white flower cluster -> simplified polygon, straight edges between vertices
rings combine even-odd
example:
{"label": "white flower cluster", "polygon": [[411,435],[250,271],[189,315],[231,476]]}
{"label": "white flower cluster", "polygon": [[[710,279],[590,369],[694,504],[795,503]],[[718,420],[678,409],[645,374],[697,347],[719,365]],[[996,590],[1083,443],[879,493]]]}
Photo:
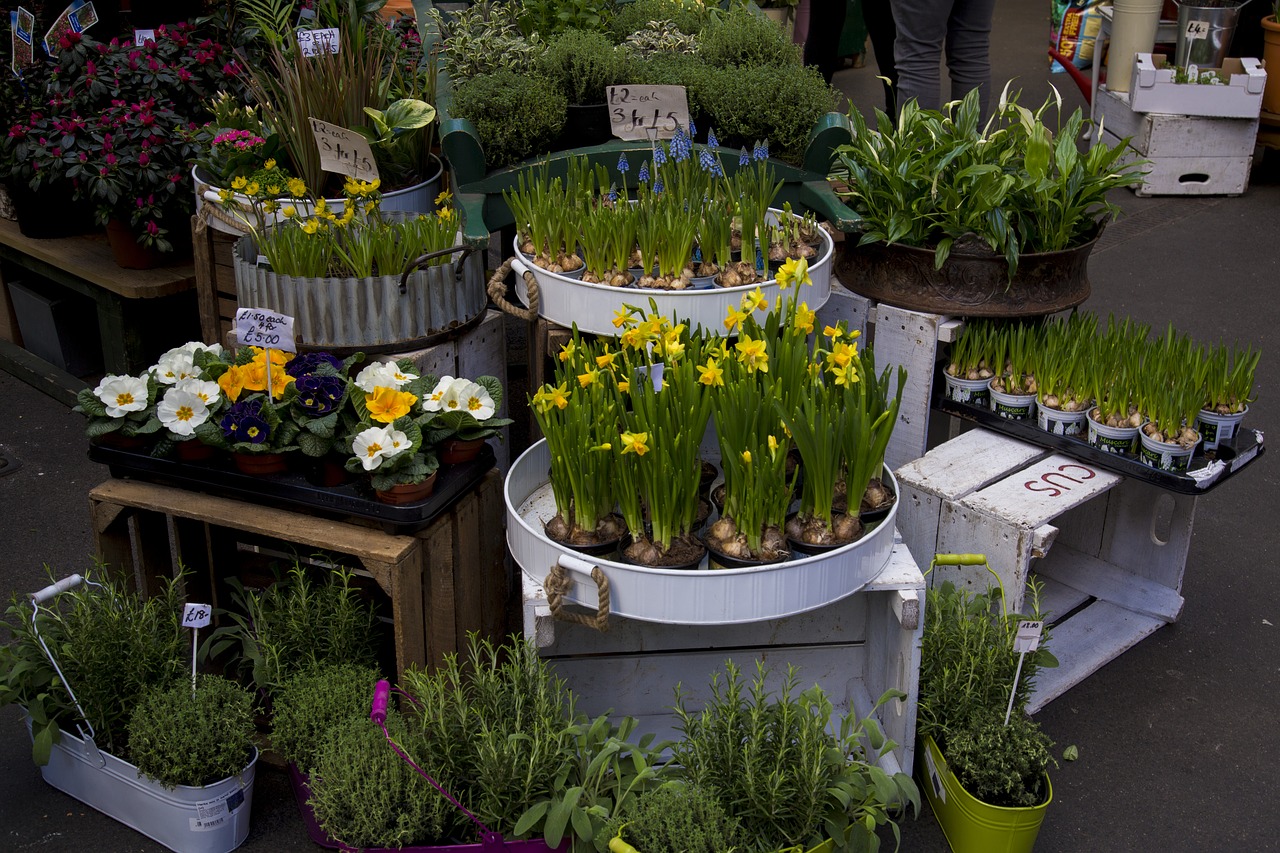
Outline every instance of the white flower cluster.
{"label": "white flower cluster", "polygon": [[423,410],[429,412],[465,411],[478,421],[487,420],[495,414],[495,406],[492,397],[484,386],[468,379],[445,376],[440,379],[435,388],[423,401]]}
{"label": "white flower cluster", "polygon": [[223,350],[218,344],[207,345],[200,342],[190,342],[167,352],[142,376],[108,375],[94,388],[94,395],[105,405],[107,415],[114,418],[145,409],[148,401],[147,376],[153,376],[160,385],[169,386],[157,406],[156,413],[163,426],[178,436],[191,436],[196,428],[207,420],[211,404],[215,403],[221,393],[217,383],[201,380],[193,361],[195,353],[201,350],[209,350],[220,356]]}

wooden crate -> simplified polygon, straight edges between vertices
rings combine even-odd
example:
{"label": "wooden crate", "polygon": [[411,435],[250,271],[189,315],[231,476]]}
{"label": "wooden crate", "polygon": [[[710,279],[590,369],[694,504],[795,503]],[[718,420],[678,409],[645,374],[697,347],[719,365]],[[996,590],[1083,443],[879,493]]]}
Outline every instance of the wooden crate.
{"label": "wooden crate", "polygon": [[223,343],[233,326],[235,314],[238,306],[233,261],[233,248],[240,235],[233,235],[210,226],[198,216],[192,216],[192,225],[195,277],[202,338],[205,343]]}
{"label": "wooden crate", "polygon": [[1160,195],[1239,195],[1246,191],[1259,124],[1259,118],[1226,118],[1135,112],[1124,97],[1108,90],[1104,86],[1099,88],[1096,112],[1102,127],[1102,142],[1115,147],[1126,137],[1130,139],[1126,161],[1148,159],[1147,173],[1135,194],[1142,197]]}
{"label": "wooden crate", "polygon": [[154,593],[160,578],[173,576],[179,563],[192,570],[190,595],[206,596],[216,607],[227,604],[218,600],[219,577],[234,573],[258,551],[305,555],[320,553],[373,579],[390,601],[397,669],[441,664],[446,654],[464,649],[468,630],[497,640],[509,633],[508,613],[514,590],[503,543],[491,533],[503,523],[502,477],[493,470],[468,494],[416,535],[391,535],[364,523],[328,519],[134,480],[108,480],[90,491],[90,509],[98,556],[112,569],[132,578],[138,588]]}
{"label": "wooden crate", "polygon": [[641,733],[654,732],[660,739],[677,736],[677,721],[672,711],[677,683],[687,694],[687,708],[699,708],[706,699],[712,673],[723,673],[725,660],[733,660],[749,678],[754,674],[756,659],[771,667],[770,686],[776,690],[789,663],[800,668],[800,685],[819,684],[838,708],[866,717],[885,690],[896,689],[907,695],[904,700],[892,700],[875,712],[878,722],[897,746],[880,761],[886,772],[911,772],[914,753],[924,579],[906,547],[898,542],[884,571],[861,591],[823,608],[783,619],[736,625],[700,626],[659,624],[612,617],[607,632],[553,618],[541,585],[523,571],[524,632],[578,697],[578,709],[592,716],[608,712],[638,718]]}
{"label": "wooden crate", "polygon": [[[1042,672],[1028,709],[1034,712],[1163,625],[1176,621],[1184,604],[1180,592],[1191,535],[1196,499],[1103,470],[1064,455],[979,429],[946,442],[895,472],[901,489],[898,521],[905,542],[920,565],[927,565],[935,553],[983,553],[999,576],[1010,608],[1022,610],[1030,577],[1043,583],[1042,609],[1048,613],[1053,635],[1050,647],[1061,666]],[[985,589],[991,578],[982,567],[940,567],[931,574],[930,584],[946,578]]]}

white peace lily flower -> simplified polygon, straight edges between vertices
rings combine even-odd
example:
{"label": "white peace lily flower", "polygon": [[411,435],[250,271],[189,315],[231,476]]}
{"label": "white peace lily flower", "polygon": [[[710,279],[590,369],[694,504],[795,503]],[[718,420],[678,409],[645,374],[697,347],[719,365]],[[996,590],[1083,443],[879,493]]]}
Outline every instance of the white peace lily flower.
{"label": "white peace lily flower", "polygon": [[157,408],[157,415],[163,426],[176,435],[185,436],[193,436],[194,429],[204,423],[209,415],[209,409],[203,400],[195,394],[175,387],[167,390]]}
{"label": "white peace lily flower", "polygon": [[394,454],[392,447],[394,436],[389,434],[396,433],[403,442],[405,434],[388,427],[370,427],[357,434],[353,440],[352,446],[353,454],[360,459],[364,471],[372,471],[379,467],[383,459]]}
{"label": "white peace lily flower", "polygon": [[391,363],[376,362],[364,368],[357,376],[355,381],[357,386],[367,393],[372,393],[376,387],[390,387],[398,390],[418,376],[402,372],[395,364]]}
{"label": "white peace lily flower", "polygon": [[123,417],[130,412],[145,410],[148,401],[147,382],[142,378],[125,375],[106,375],[94,390],[95,396],[104,404],[108,416],[115,418]]}
{"label": "white peace lily flower", "polygon": [[459,392],[464,402],[464,409],[478,421],[483,421],[492,417],[495,412],[494,401],[485,387],[475,382],[470,382]]}
{"label": "white peace lily flower", "polygon": [[152,372],[160,384],[173,385],[184,379],[199,377],[199,372],[195,367],[191,355],[183,352],[172,353],[167,354],[152,368]]}
{"label": "white peace lily flower", "polygon": [[439,381],[433,390],[422,402],[423,411],[432,412],[440,411],[442,407],[442,403],[445,393],[455,380],[453,376],[444,376]]}
{"label": "white peace lily flower", "polygon": [[185,391],[196,396],[207,406],[213,406],[220,398],[220,388],[216,382],[192,378],[188,378],[179,381],[174,387],[179,390]]}

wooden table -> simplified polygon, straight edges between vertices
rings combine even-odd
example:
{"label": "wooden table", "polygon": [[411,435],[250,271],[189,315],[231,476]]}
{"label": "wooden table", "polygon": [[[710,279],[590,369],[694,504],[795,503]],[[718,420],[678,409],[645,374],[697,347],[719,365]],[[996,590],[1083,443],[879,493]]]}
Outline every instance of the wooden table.
{"label": "wooden table", "polygon": [[[31,239],[21,234],[15,222],[0,219],[0,260],[28,271],[94,300],[102,343],[105,369],[108,373],[138,373],[151,363],[144,351],[146,333],[140,315],[145,313],[154,325],[162,324],[166,333],[178,332],[193,338],[198,331],[195,311],[191,310],[190,324],[179,315],[185,304],[180,296],[195,289],[194,265],[190,262],[152,270],[127,270],[115,265],[105,234],[51,239]],[[12,313],[6,288],[0,286],[0,316],[11,323]],[[148,300],[147,311],[136,310],[138,300]]]}

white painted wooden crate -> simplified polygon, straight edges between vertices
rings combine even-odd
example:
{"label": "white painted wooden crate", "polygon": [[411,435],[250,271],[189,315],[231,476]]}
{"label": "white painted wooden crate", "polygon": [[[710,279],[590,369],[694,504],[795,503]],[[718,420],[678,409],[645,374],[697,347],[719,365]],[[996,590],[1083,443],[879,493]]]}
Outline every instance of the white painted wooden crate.
{"label": "white painted wooden crate", "polygon": [[[901,492],[898,519],[903,538],[919,565],[927,566],[935,553],[983,553],[1000,578],[1011,609],[1022,610],[1028,579],[1034,574],[1044,586],[1041,604],[1052,626],[1051,648],[1061,666],[1042,672],[1028,709],[1034,712],[1163,625],[1177,620],[1183,604],[1180,592],[1191,535],[1196,497],[1170,492],[980,428],[945,443],[896,471]],[[944,579],[986,588],[991,578],[982,567],[939,567],[927,580],[931,584]]]}
{"label": "white painted wooden crate", "polygon": [[888,689],[902,690],[907,699],[890,701],[876,712],[877,721],[897,746],[879,762],[886,772],[913,772],[924,578],[906,546],[897,542],[885,570],[862,591],[820,609],[786,618],[747,624],[708,626],[658,624],[612,617],[607,632],[553,619],[542,587],[528,572],[522,572],[524,632],[578,697],[578,709],[591,716],[607,712],[638,718],[640,733],[654,732],[660,739],[678,736],[678,721],[672,712],[677,684],[686,692],[686,708],[697,709],[705,702],[713,673],[723,673],[726,660],[732,660],[750,678],[759,659],[771,667],[770,688],[777,689],[789,663],[799,667],[801,689],[818,683],[841,711],[853,710],[861,719],[871,714],[874,703]]}
{"label": "white painted wooden crate", "polygon": [[1139,196],[1168,195],[1239,195],[1246,191],[1259,122],[1258,115],[1251,118],[1227,118],[1135,112],[1123,95],[1099,86],[1094,116],[1102,125],[1101,141],[1115,147],[1126,137],[1130,138],[1128,160],[1147,159],[1149,172],[1135,192]]}

